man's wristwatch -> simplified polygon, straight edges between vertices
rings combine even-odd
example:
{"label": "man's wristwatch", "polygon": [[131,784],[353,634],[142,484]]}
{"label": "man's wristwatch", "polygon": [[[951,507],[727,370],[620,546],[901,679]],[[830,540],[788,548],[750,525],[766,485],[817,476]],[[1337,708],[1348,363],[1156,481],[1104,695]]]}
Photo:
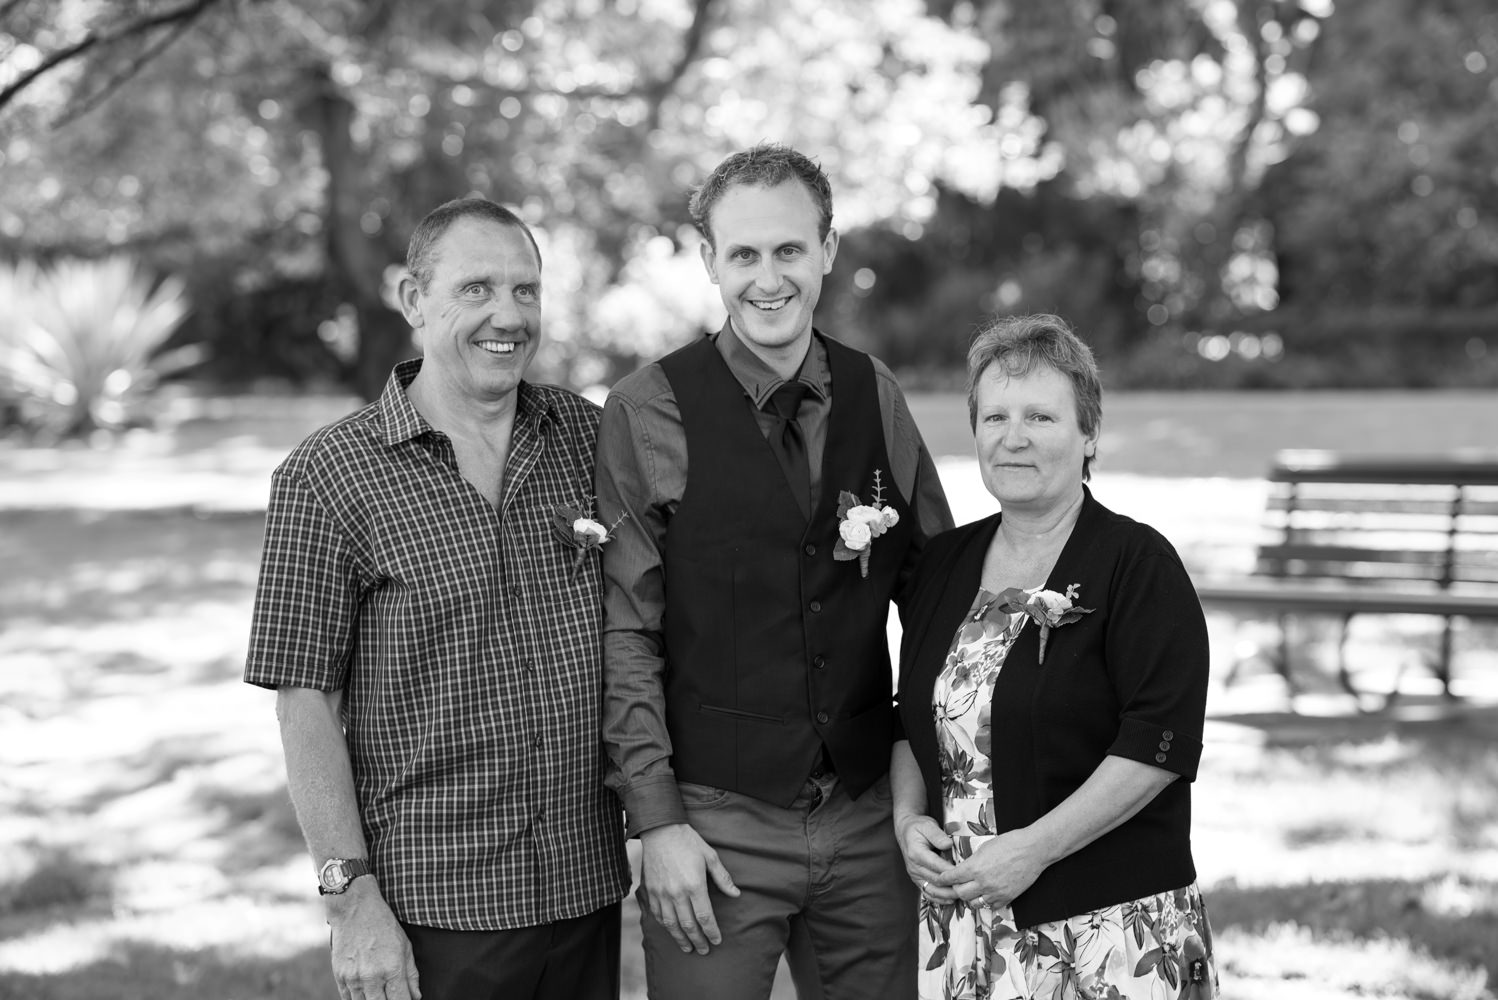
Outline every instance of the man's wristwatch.
{"label": "man's wristwatch", "polygon": [[318,878],[319,882],[318,889],[320,895],[331,895],[344,893],[353,879],[362,876],[372,874],[368,859],[350,859],[330,858],[321,866]]}

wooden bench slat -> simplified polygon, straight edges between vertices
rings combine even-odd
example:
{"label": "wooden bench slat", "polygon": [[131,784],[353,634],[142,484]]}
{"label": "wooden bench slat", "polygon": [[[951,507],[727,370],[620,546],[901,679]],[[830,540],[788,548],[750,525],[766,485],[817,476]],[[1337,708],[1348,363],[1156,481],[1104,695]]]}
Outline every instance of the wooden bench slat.
{"label": "wooden bench slat", "polygon": [[1435,589],[1419,590],[1373,587],[1353,588],[1269,580],[1244,580],[1227,583],[1203,582],[1198,588],[1198,596],[1205,607],[1246,607],[1264,610],[1455,615],[1483,619],[1498,619],[1498,594],[1460,593]]}
{"label": "wooden bench slat", "polygon": [[1269,477],[1274,482],[1461,485],[1498,485],[1498,452],[1480,451],[1424,456],[1332,453],[1323,451],[1286,451],[1278,455]]}
{"label": "wooden bench slat", "polygon": [[1300,542],[1263,545],[1260,550],[1260,561],[1284,562],[1301,561],[1319,564],[1342,563],[1389,563],[1419,566],[1438,566],[1444,563],[1446,555],[1445,551],[1409,549],[1381,549],[1362,546],[1320,544]]}
{"label": "wooden bench slat", "polygon": [[1453,498],[1396,498],[1293,496],[1270,496],[1266,502],[1267,509],[1295,514],[1317,513],[1331,515],[1424,515],[1434,519],[1448,519],[1452,512]]}

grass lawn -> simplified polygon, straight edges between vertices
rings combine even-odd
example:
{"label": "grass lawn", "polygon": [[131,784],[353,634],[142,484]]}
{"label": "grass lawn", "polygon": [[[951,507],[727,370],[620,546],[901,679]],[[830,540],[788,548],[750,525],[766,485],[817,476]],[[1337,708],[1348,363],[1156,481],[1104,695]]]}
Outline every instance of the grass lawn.
{"label": "grass lawn", "polygon": [[[0,1000],[98,998],[333,998],[322,919],[285,787],[270,695],[239,683],[260,540],[266,473],[281,453],[342,403],[281,400],[184,406],[168,432],[138,436],[109,451],[0,446],[0,704]],[[1459,649],[1458,670],[1473,681],[1466,706],[1439,712],[1415,671],[1402,713],[1361,717],[1329,696],[1290,714],[1276,678],[1252,667],[1231,689],[1213,688],[1207,753],[1195,792],[1195,842],[1228,998],[1493,998],[1498,995],[1498,696],[1498,635],[1471,629]],[[1335,395],[1296,397],[1123,397],[1109,401],[1097,495],[1162,527],[1202,571],[1219,568],[1240,554],[1262,495],[1254,478],[1275,448],[1306,445],[1385,451],[1480,445],[1483,429],[1498,426],[1498,403],[1479,396]],[[982,513],[987,499],[975,491],[961,400],[919,396],[912,402],[960,511]],[[1354,635],[1353,655],[1374,674],[1420,648],[1423,624],[1375,620]],[[1215,663],[1256,641],[1253,628],[1214,623]],[[1325,648],[1318,640],[1303,649],[1313,692],[1333,687],[1317,670]],[[627,996],[643,996],[633,939],[626,943]]]}

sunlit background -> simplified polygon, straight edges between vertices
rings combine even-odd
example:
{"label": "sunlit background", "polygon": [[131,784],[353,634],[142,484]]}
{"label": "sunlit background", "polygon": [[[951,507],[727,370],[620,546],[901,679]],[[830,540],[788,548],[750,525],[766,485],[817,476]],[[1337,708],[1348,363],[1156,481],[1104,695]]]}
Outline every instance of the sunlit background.
{"label": "sunlit background", "polygon": [[[535,227],[545,260],[544,347],[532,375],[598,395],[622,375],[721,323],[722,307],[700,264],[687,196],[726,153],[767,138],[810,152],[832,177],[841,247],[817,313],[821,329],[880,356],[899,373],[961,520],[990,511],[971,462],[959,367],[972,330],[995,313],[1058,311],[1096,348],[1106,382],[1098,498],[1161,528],[1201,576],[1251,567],[1271,456],[1287,446],[1404,453],[1494,448],[1498,418],[1498,19],[1490,0],[429,0],[0,0],[0,875],[0,997],[333,997],[324,930],[285,787],[270,697],[239,683],[270,468],[304,435],[379,391],[393,362],[416,349],[391,299],[410,228],[441,200],[475,192],[513,206]],[[1212,729],[1196,800],[1196,846],[1230,998],[1498,997],[1498,630],[1473,625],[1457,637],[1459,705],[1442,704],[1421,664],[1436,626],[1404,615],[1360,621],[1348,648],[1365,682],[1404,684],[1403,712],[1359,713],[1330,679],[1336,623],[1306,623],[1303,691],[1293,698],[1259,653],[1277,637],[1265,623],[1213,615]],[[626,996],[642,995],[638,951],[626,940]]]}

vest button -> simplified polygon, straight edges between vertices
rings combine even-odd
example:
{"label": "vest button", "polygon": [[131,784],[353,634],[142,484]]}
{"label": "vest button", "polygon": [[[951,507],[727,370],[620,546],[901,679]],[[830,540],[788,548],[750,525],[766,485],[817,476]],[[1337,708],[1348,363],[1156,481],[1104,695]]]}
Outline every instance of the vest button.
{"label": "vest button", "polygon": [[825,668],[826,662],[826,656],[819,654],[813,658],[812,663],[813,667],[817,669],[821,669]]}
{"label": "vest button", "polygon": [[809,543],[804,548],[805,554],[808,556],[814,556],[817,551],[817,545]]}
{"label": "vest button", "polygon": [[817,600],[812,600],[809,605],[810,610],[814,613],[818,613],[822,610],[822,606],[821,602]]}
{"label": "vest button", "polygon": [[824,711],[816,713],[816,721],[820,724],[826,725],[830,720],[828,713]]}

